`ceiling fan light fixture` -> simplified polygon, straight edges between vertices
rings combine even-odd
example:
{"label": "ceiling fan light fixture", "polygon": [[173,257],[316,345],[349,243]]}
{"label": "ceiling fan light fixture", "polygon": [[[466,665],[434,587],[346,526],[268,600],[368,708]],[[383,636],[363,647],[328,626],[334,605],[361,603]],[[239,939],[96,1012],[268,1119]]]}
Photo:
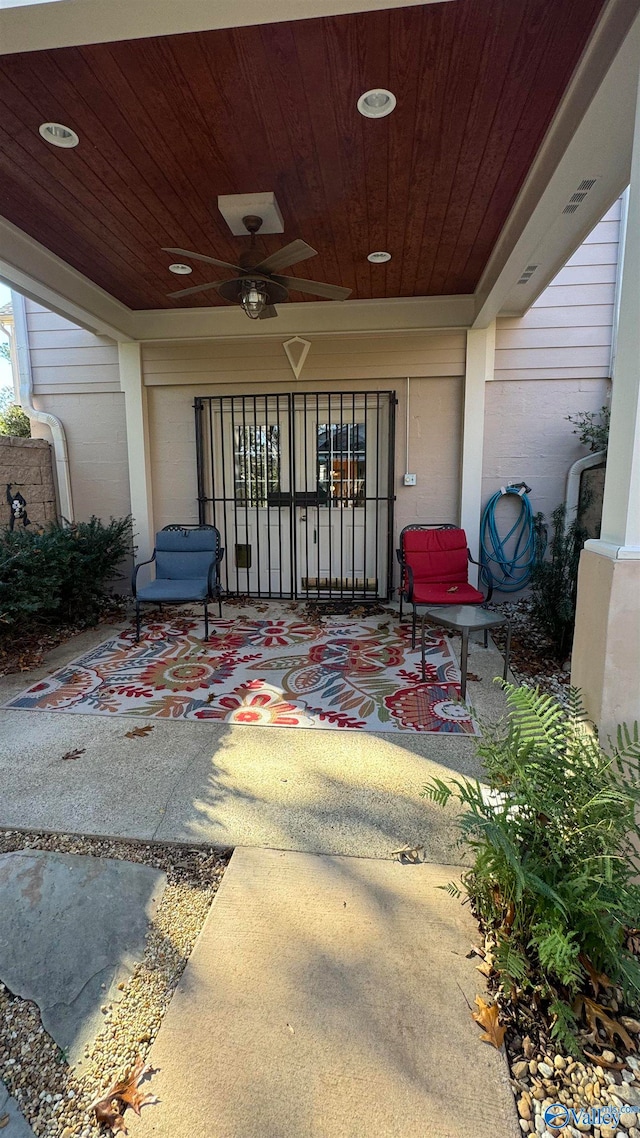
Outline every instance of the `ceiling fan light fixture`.
{"label": "ceiling fan light fixture", "polygon": [[386,263],[391,260],[391,253],[384,251],[374,251],[367,255],[368,261],[374,264]]}
{"label": "ceiling fan light fixture", "polygon": [[169,266],[169,271],[177,275],[188,275],[192,273],[192,267],[186,264],[182,263],[174,263]]}
{"label": "ceiling fan light fixture", "polygon": [[59,123],[51,122],[44,122],[39,127],[39,133],[43,139],[52,145],[62,148],[75,148],[79,143],[79,137],[77,133],[70,128]]}
{"label": "ceiling fan light fixture", "polygon": [[359,98],[357,102],[357,109],[364,116],[370,118],[380,118],[385,117],[391,113],[396,108],[396,98],[394,94],[386,89],[375,88],[365,92]]}
{"label": "ceiling fan light fixture", "polygon": [[267,292],[261,282],[245,280],[242,285],[240,295],[240,302],[243,309],[248,316],[252,319],[258,319],[264,309],[269,303],[269,297]]}

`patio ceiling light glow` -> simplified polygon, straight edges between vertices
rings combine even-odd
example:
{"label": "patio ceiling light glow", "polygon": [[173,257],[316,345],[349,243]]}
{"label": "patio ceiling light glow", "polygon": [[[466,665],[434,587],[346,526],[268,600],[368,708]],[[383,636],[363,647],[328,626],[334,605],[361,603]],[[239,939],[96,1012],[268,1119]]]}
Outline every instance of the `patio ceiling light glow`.
{"label": "patio ceiling light glow", "polygon": [[363,116],[371,118],[380,118],[389,115],[394,109],[396,105],[396,98],[393,93],[385,89],[371,89],[360,96],[357,103],[358,110]]}
{"label": "patio ceiling light glow", "polygon": [[378,264],[387,262],[391,260],[391,253],[384,251],[376,251],[371,253],[367,257],[368,261],[374,264]]}
{"label": "patio ceiling light glow", "polygon": [[177,275],[188,275],[193,271],[191,266],[181,263],[174,263],[169,266],[169,271]]}
{"label": "patio ceiling light glow", "polygon": [[243,282],[240,297],[241,305],[245,312],[250,318],[255,319],[259,318],[262,312],[269,302],[268,294],[261,282],[247,280]]}
{"label": "patio ceiling light glow", "polygon": [[52,145],[63,148],[71,148],[76,147],[79,143],[79,137],[75,131],[59,123],[51,122],[45,122],[39,126],[39,133],[46,141]]}

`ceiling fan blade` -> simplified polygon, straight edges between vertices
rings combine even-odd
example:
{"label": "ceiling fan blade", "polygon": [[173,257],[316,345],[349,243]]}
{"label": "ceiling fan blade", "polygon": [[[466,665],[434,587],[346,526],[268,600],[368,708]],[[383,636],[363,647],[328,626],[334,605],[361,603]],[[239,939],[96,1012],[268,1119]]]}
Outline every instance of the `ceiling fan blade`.
{"label": "ceiling fan blade", "polygon": [[317,255],[317,251],[302,240],[298,239],[267,257],[256,266],[256,270],[272,273],[284,268],[292,266],[304,260]]}
{"label": "ceiling fan blade", "polygon": [[263,319],[277,317],[278,315],[275,305],[269,305],[264,308],[260,314],[259,319]]}
{"label": "ceiling fan blade", "polygon": [[194,286],[167,294],[168,297],[173,299],[195,294],[212,288],[217,288],[221,285],[228,282],[222,281],[216,281]]}
{"label": "ceiling fan blade", "polygon": [[273,276],[273,280],[290,290],[297,291],[330,299],[344,301],[351,294],[352,290],[348,288],[296,277],[282,276]]}
{"label": "ceiling fan blade", "polygon": [[187,258],[201,261],[225,268],[230,269],[239,274],[246,272],[240,267],[227,262],[194,252],[178,248],[171,248],[163,247],[163,251],[182,256]]}

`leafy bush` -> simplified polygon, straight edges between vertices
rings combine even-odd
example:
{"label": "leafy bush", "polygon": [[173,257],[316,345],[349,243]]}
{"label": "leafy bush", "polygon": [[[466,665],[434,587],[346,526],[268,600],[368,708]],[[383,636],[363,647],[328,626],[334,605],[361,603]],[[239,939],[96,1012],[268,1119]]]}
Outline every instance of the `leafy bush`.
{"label": "leafy bush", "polygon": [[496,942],[494,966],[508,995],[516,1003],[519,993],[534,991],[547,1003],[555,1022],[551,1034],[569,1050],[578,1051],[573,1004],[588,974],[604,974],[623,989],[628,1000],[635,1003],[640,995],[640,966],[625,944],[627,930],[640,926],[640,887],[637,882],[640,829],[634,815],[640,799],[638,772],[640,745],[637,723],[633,735],[621,728],[613,755],[606,755],[586,721],[577,691],[572,692],[568,711],[550,697],[528,688],[506,684],[508,718],[486,728],[477,751],[485,761],[489,793],[478,782],[430,780],[423,794],[444,807],[453,797],[462,805],[461,841],[473,851],[474,863],[461,880],[484,929],[494,931]]}
{"label": "leafy bush", "polygon": [[[565,527],[566,509],[562,503],[552,513],[553,535],[549,542],[550,558],[536,561],[531,571],[532,609],[533,617],[548,636],[560,662],[564,661],[571,651],[575,621],[578,571],[580,555],[587,534],[577,520]],[[544,528],[542,515],[537,515],[535,520],[540,534]],[[539,546],[543,548],[543,543],[539,539]]]}
{"label": "leafy bush", "polygon": [[593,453],[607,450],[610,422],[610,405],[603,405],[599,412],[581,412],[573,416],[566,416],[567,420],[573,424],[575,428],[573,433],[578,435],[581,443]]}
{"label": "leafy bush", "polygon": [[9,388],[0,391],[0,435],[29,438],[31,434],[30,422],[27,416],[20,406],[15,403],[13,396],[13,391]]}
{"label": "leafy bush", "polygon": [[112,519],[106,525],[93,516],[90,521],[72,526],[53,525],[42,532],[32,532],[26,529],[5,530],[0,536],[0,629],[13,634],[27,626],[64,624],[85,625],[93,623],[109,600],[109,584],[118,577],[118,567],[132,550],[132,526],[130,518]]}

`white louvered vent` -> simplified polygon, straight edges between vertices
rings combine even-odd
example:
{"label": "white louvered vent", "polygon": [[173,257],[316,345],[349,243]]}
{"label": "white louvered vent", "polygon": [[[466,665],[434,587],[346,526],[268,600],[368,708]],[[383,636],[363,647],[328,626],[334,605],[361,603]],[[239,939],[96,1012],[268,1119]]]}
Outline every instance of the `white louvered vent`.
{"label": "white louvered vent", "polygon": [[539,266],[537,264],[533,265],[528,265],[523,272],[517,283],[520,284],[526,284],[531,278]]}
{"label": "white louvered vent", "polygon": [[595,184],[597,179],[591,178],[589,179],[583,179],[569,199],[562,212],[564,214],[574,214],[585,199]]}

